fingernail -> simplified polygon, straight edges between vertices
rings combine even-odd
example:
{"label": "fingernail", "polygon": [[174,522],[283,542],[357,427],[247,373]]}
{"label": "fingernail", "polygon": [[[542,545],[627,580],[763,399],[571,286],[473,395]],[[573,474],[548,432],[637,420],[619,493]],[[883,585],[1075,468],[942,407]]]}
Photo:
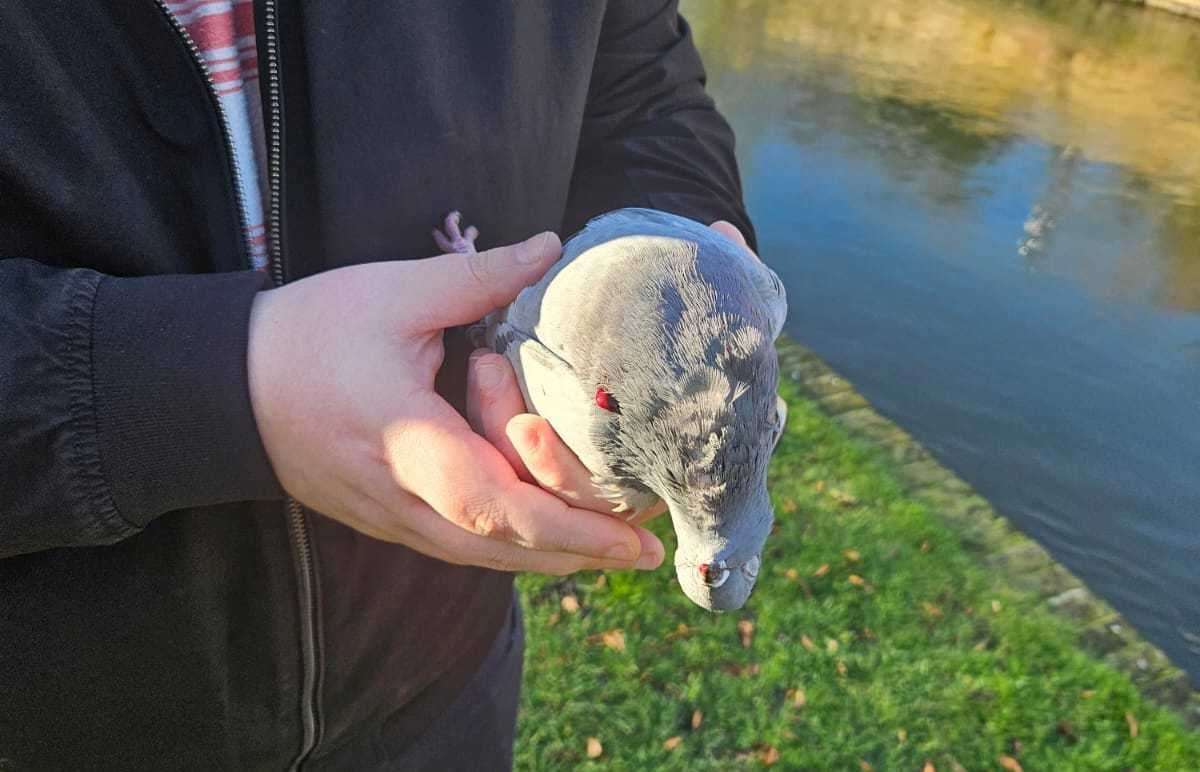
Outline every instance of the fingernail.
{"label": "fingernail", "polygon": [[640,570],[654,570],[660,566],[664,556],[655,550],[645,550],[639,557],[633,566]]}
{"label": "fingernail", "polygon": [[493,361],[485,360],[481,356],[476,359],[474,366],[476,378],[478,385],[485,390],[490,390],[495,388],[500,384],[502,376],[500,369]]}
{"label": "fingernail", "polygon": [[612,548],[606,553],[605,557],[624,561],[633,559],[636,553],[632,547],[626,543],[620,543]]}
{"label": "fingernail", "polygon": [[526,240],[517,251],[517,261],[523,264],[534,264],[541,261],[547,250],[552,234],[548,231]]}

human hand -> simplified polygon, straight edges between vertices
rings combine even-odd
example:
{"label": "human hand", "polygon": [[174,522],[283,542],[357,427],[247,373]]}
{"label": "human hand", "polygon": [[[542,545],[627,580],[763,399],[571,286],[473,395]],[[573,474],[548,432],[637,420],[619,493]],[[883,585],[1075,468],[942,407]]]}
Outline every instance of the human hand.
{"label": "human hand", "polygon": [[554,234],[542,234],[523,243],[472,254],[452,254],[423,260],[374,263],[332,270],[259,294],[251,312],[248,363],[252,404],[264,446],[283,488],[303,504],[371,536],[403,544],[448,562],[507,570],[563,574],[593,568],[654,568],[662,561],[663,545],[649,532],[585,508],[575,507],[519,477],[502,453],[470,429],[466,421],[434,391],[434,380],[443,358],[442,329],[472,321],[511,301],[522,288],[537,280],[560,254],[561,246]]}
{"label": "human hand", "polygon": [[[468,367],[467,412],[471,425],[502,453],[521,479],[538,484],[571,506],[612,515],[613,505],[592,482],[592,475],[544,417],[525,412],[526,406],[511,363],[503,356],[481,349],[472,354]],[[665,503],[659,501],[629,517],[622,512],[621,519],[636,525],[643,523],[667,511]]]}

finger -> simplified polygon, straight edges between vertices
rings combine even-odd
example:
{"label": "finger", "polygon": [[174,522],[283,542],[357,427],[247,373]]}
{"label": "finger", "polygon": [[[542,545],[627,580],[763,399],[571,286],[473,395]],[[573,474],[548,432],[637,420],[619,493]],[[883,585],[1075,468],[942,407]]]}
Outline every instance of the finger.
{"label": "finger", "polygon": [[537,281],[561,254],[561,242],[553,232],[545,232],[517,244],[499,247],[482,252],[445,254],[441,256],[408,262],[412,285],[424,288],[424,295],[432,300],[424,310],[423,319],[433,328],[440,329],[476,321],[492,311],[512,301],[522,289]]}
{"label": "finger", "polygon": [[472,353],[468,365],[467,390],[467,415],[471,426],[501,452],[522,479],[528,481],[533,480],[505,431],[505,427],[511,418],[525,411],[525,403],[511,364],[502,356],[481,349]]}
{"label": "finger", "polygon": [[661,565],[663,558],[661,547],[646,540],[637,560],[620,559],[590,558],[571,553],[536,550],[474,534],[448,521],[427,505],[419,501],[405,514],[415,525],[409,547],[453,563],[482,566],[496,570],[516,572],[532,572],[556,575],[564,575],[583,570],[627,570],[631,569],[652,570]]}
{"label": "finger", "polygon": [[611,514],[615,512],[614,505],[592,481],[592,474],[562,440],[544,417],[530,414],[520,414],[507,423],[506,433],[512,445],[533,478],[541,487],[552,492],[569,505]]}
{"label": "finger", "polygon": [[465,420],[442,400],[430,394],[425,404],[410,406],[427,418],[386,428],[384,434],[385,451],[394,478],[401,488],[418,496],[444,517],[476,534],[548,552],[568,552],[593,558],[635,559],[643,548],[637,530],[613,518],[592,511],[567,507],[563,502],[538,487],[520,481],[501,453],[483,438],[471,431]]}
{"label": "finger", "polygon": [[654,568],[658,565],[646,559],[646,552],[634,565],[627,561],[590,559],[566,553],[549,553],[496,542],[468,532],[447,521],[416,497],[394,488],[394,484],[384,476],[368,485],[376,492],[386,491],[387,506],[377,496],[360,490],[353,497],[352,512],[344,513],[343,521],[369,536],[386,541],[401,543],[427,556],[450,563],[479,566],[504,571],[526,571],[557,575],[563,575],[582,570],[609,569]]}
{"label": "finger", "polygon": [[740,230],[736,226],[729,222],[724,220],[718,220],[710,225],[711,228],[731,239],[742,246],[748,248],[747,242]]}

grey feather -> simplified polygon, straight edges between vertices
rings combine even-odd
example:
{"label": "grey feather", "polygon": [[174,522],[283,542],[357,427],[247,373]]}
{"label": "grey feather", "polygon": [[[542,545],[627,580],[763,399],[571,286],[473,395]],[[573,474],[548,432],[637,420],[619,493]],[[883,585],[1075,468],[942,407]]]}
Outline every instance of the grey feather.
{"label": "grey feather", "polygon": [[[786,298],[780,279],[748,250],[708,227],[681,217],[649,209],[623,209],[595,218],[565,244],[562,257],[537,284],[524,290],[509,307],[487,319],[487,343],[514,363],[528,407],[544,416],[621,508],[636,509],[660,496],[668,503],[677,538],[676,571],[686,595],[708,609],[740,608],[752,590],[773,516],[766,488],[766,466],[787,415],[775,393],[778,371],[774,344],[786,317]],[[596,403],[597,388],[612,393],[620,412],[603,411]],[[707,576],[698,569],[701,564],[711,566]]]}

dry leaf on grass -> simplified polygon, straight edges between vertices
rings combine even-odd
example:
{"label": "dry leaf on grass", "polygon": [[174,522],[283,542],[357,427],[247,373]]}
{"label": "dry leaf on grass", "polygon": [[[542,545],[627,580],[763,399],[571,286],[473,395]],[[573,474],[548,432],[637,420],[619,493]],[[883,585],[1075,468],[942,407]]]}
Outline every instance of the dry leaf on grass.
{"label": "dry leaf on grass", "polygon": [[816,646],[810,637],[806,635],[801,635],[801,643],[803,647],[807,650],[811,652],[816,650]]}
{"label": "dry leaf on grass", "polygon": [[1129,734],[1131,738],[1137,738],[1139,733],[1139,725],[1135,716],[1130,712],[1126,712],[1125,717],[1127,724],[1128,724]]}
{"label": "dry leaf on grass", "polygon": [[861,559],[861,555],[859,551],[855,549],[845,549],[842,554],[848,562],[855,563],[859,562]]}
{"label": "dry leaf on grass", "polygon": [[924,611],[927,616],[932,619],[939,619],[944,616],[942,610],[937,606],[925,600],[922,605]]}
{"label": "dry leaf on grass", "polygon": [[559,612],[554,612],[547,618],[547,625],[552,627],[556,625],[560,620],[560,616]]}
{"label": "dry leaf on grass", "polygon": [[588,758],[593,759],[599,758],[603,753],[603,748],[601,743],[597,737],[588,737],[586,744],[586,754]]}
{"label": "dry leaf on grass", "polygon": [[682,736],[673,736],[664,741],[663,745],[663,749],[667,751],[671,751],[678,747],[682,742]]}
{"label": "dry leaf on grass", "polygon": [[794,513],[797,509],[797,505],[795,501],[789,498],[790,499],[785,499],[781,502],[780,507],[781,511],[788,514]]}
{"label": "dry leaf on grass", "polygon": [[897,738],[900,744],[906,743],[908,735],[906,729],[902,728],[897,730]]}
{"label": "dry leaf on grass", "polygon": [[1080,695],[1083,700],[1089,700],[1093,698],[1096,694],[1095,690],[1088,689],[1090,690],[1083,690]]}
{"label": "dry leaf on grass", "polygon": [[862,772],[874,772],[874,767],[868,762],[864,759],[860,759],[859,764]]}
{"label": "dry leaf on grass", "polygon": [[990,602],[993,613],[999,613],[1002,609],[1002,605],[998,600],[994,600]]}
{"label": "dry leaf on grass", "polygon": [[570,614],[574,614],[577,613],[580,607],[577,597],[573,595],[564,595],[561,600],[560,603],[562,610]]}
{"label": "dry leaf on grass", "polygon": [[838,489],[831,489],[829,493],[830,497],[840,504],[847,507],[852,506],[858,503],[859,499],[851,493]]}
{"label": "dry leaf on grass", "polygon": [[801,688],[787,690],[786,697],[795,708],[804,707],[807,703],[805,690]]}
{"label": "dry leaf on grass", "polygon": [[936,769],[930,760],[926,760],[923,767],[922,772],[936,772]]}
{"label": "dry leaf on grass", "polygon": [[847,675],[848,669],[846,664],[843,660],[838,660],[836,664],[836,668],[838,675],[843,677]]}
{"label": "dry leaf on grass", "polygon": [[785,572],[785,577],[790,581],[796,581],[799,577],[799,573],[797,569],[793,568],[788,568]]}
{"label": "dry leaf on grass", "polygon": [[865,580],[860,576],[856,574],[852,574],[848,577],[848,581],[853,585],[858,586],[862,586],[865,584]]}
{"label": "dry leaf on grass", "polygon": [[836,653],[839,649],[839,643],[836,639],[832,638],[828,638],[826,642],[826,646],[827,652],[832,653]]}
{"label": "dry leaf on grass", "polygon": [[1001,754],[998,759],[999,765],[1009,772],[1023,772],[1022,766],[1020,764],[1016,759],[1010,756]]}
{"label": "dry leaf on grass", "polygon": [[691,719],[691,728],[694,730],[698,729],[701,725],[703,720],[703,713],[699,710],[694,710]]}
{"label": "dry leaf on grass", "polygon": [[741,644],[743,648],[749,648],[752,643],[755,627],[753,621],[744,618],[737,623],[737,628],[739,635]]}
{"label": "dry leaf on grass", "polygon": [[606,586],[607,582],[607,576],[601,572],[597,577],[594,583],[594,588],[602,588]]}
{"label": "dry leaf on grass", "polygon": [[760,750],[759,759],[766,766],[771,766],[778,762],[780,758],[780,754],[777,748],[769,745]]}
{"label": "dry leaf on grass", "polygon": [[818,578],[823,576],[828,573],[829,569],[830,568],[828,564],[822,564],[813,572],[812,576]]}
{"label": "dry leaf on grass", "polygon": [[622,630],[618,629],[613,629],[603,633],[601,638],[605,646],[613,650],[620,652],[624,652],[626,648],[625,638]]}

